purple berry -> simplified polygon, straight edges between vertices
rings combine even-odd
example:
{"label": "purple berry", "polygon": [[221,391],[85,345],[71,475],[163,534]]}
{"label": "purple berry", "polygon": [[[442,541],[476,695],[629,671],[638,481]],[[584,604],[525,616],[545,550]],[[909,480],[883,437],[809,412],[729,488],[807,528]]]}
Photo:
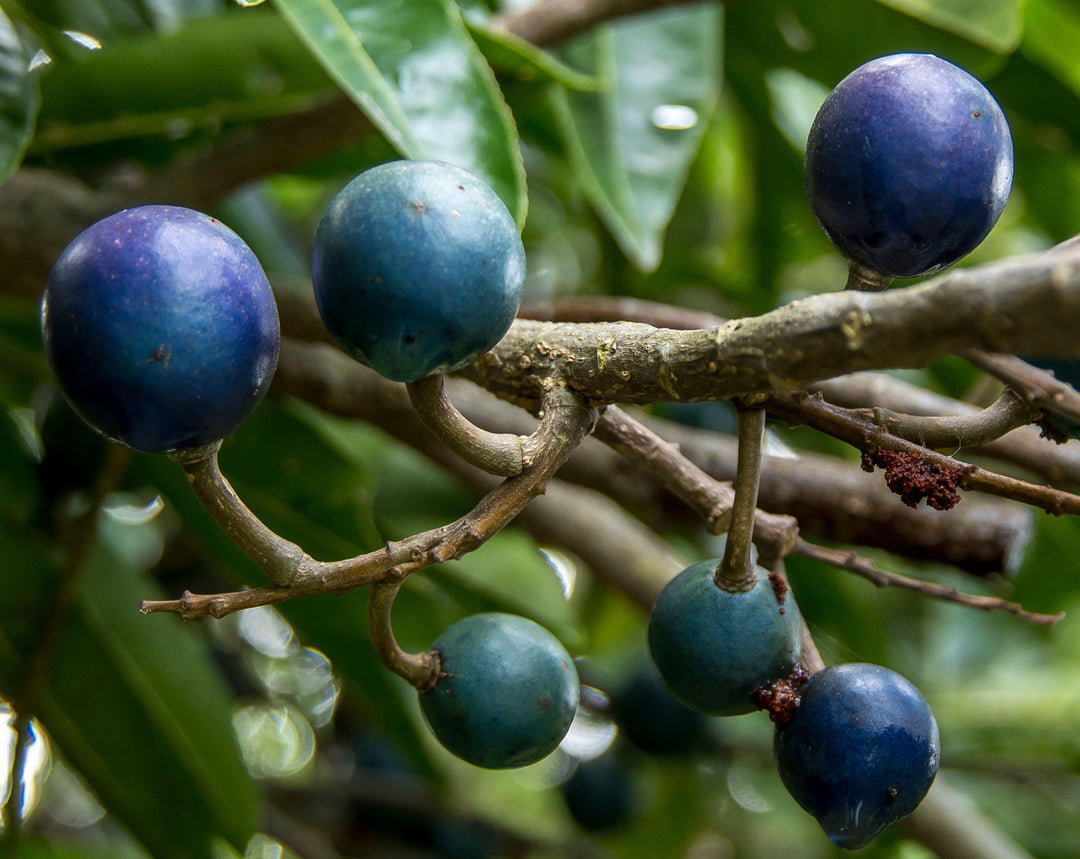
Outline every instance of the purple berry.
{"label": "purple berry", "polygon": [[979,81],[953,64],[929,54],[896,54],[869,61],[842,80],[826,99],[812,125],[806,149],[805,174],[807,193],[817,218],[837,248],[851,260],[894,278],[930,274],[955,263],[978,245],[992,229],[1007,202],[1013,175],[1013,149],[1009,126],[997,102]]}

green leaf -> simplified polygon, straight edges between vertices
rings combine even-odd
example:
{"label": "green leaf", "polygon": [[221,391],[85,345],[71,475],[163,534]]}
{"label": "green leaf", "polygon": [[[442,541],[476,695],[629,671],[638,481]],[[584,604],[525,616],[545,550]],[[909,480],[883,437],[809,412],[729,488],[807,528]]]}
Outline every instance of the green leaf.
{"label": "green leaf", "polygon": [[333,78],[403,157],[428,158],[454,163],[485,179],[503,199],[519,226],[523,224],[527,207],[524,172],[514,123],[490,69],[468,34],[457,7],[447,0],[315,0],[275,0],[278,8]]}
{"label": "green leaf", "polygon": [[[142,617],[137,609],[139,599],[154,596],[154,586],[103,542],[96,542],[77,578],[74,607],[67,613],[36,714],[68,762],[78,771],[103,805],[158,857],[209,857],[213,840],[224,837],[242,850],[256,825],[257,793],[240,757],[231,722],[231,700],[196,628],[182,625],[173,618]],[[16,700],[25,681],[29,657],[39,645],[40,629],[53,610],[60,573],[51,550],[38,538],[0,533],[0,546],[10,573],[0,579],[0,681],[3,697]]]}
{"label": "green leaf", "polygon": [[1029,0],[1025,6],[1024,18],[1025,36],[1023,46],[1023,53],[1044,67],[1075,92],[1080,94],[1080,66],[1077,62],[1076,46],[1080,44],[1080,11],[1073,3],[1060,0]]}
{"label": "green leaf", "polygon": [[1019,45],[1023,29],[1023,0],[877,0],[882,4],[899,10],[931,25],[956,34],[999,53],[1010,53]]}
{"label": "green leaf", "polygon": [[215,0],[21,0],[21,4],[29,14],[39,22],[55,30],[73,31],[89,35],[101,41],[108,41],[121,37],[151,30],[169,30],[175,28],[186,18],[221,11],[221,4]]}
{"label": "green leaf", "polygon": [[249,13],[193,20],[168,35],[149,34],[123,40],[78,62],[55,61],[42,79],[43,107],[33,149],[37,152],[103,143],[147,135],[180,136],[199,129],[217,130],[224,123],[275,116],[309,106],[333,92],[333,84],[278,16],[253,10]]}
{"label": "green leaf", "polygon": [[0,10],[0,184],[18,167],[32,136],[39,103],[37,77],[29,69],[29,59],[13,23]]}
{"label": "green leaf", "polygon": [[489,63],[503,74],[511,74],[523,81],[545,83],[556,83],[570,90],[585,91],[596,91],[603,88],[603,80],[596,76],[584,74],[568,65],[547,52],[505,30],[493,27],[486,21],[471,15],[466,20],[470,33]]}
{"label": "green leaf", "polygon": [[627,256],[643,271],[655,270],[661,259],[663,234],[673,213],[691,163],[717,101],[721,79],[722,10],[711,4],[656,12],[606,26],[568,48],[566,54],[575,65],[608,81],[605,91],[594,93],[555,92],[556,108],[572,164],[589,199]]}

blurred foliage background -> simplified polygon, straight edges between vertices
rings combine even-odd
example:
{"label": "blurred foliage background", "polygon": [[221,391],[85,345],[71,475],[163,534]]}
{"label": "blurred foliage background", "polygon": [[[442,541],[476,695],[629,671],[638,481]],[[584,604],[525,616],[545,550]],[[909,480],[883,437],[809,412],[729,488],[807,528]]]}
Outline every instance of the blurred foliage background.
{"label": "blurred foliage background", "polygon": [[[528,301],[543,302],[580,294],[625,295],[734,316],[843,286],[845,265],[816,224],[802,189],[802,148],[812,117],[828,90],[863,61],[894,51],[934,52],[979,76],[1002,103],[1015,136],[1016,184],[1002,221],[965,265],[1044,248],[1075,234],[1080,218],[1080,9],[1070,0],[767,0],[670,6],[600,23],[579,34],[525,29],[525,4],[475,0],[0,0],[0,181],[42,171],[77,179],[96,192],[202,205],[246,237],[276,284],[305,280],[311,232],[329,198],[357,171],[395,156],[442,158],[478,172],[498,190],[522,226],[529,262]],[[512,527],[466,559],[411,577],[395,608],[395,629],[406,648],[423,649],[454,619],[483,609],[523,612],[549,626],[577,657],[603,713],[579,720],[560,752],[521,772],[483,772],[453,759],[426,735],[412,690],[380,666],[365,633],[365,593],[308,598],[207,623],[137,613],[139,599],[259,584],[259,574],[198,507],[179,469],[166,459],[127,452],[100,440],[68,410],[52,384],[38,337],[36,288],[0,278],[0,718],[0,798],[22,773],[23,802],[7,802],[2,845],[25,857],[417,856],[826,857],[837,853],[784,791],[772,765],[770,723],[757,715],[722,721],[667,715],[688,746],[672,751],[634,734],[633,718],[667,706],[634,686],[647,683],[643,611],[573,554]],[[877,661],[903,673],[924,691],[943,730],[943,780],[960,792],[952,813],[986,819],[1021,856],[1080,856],[1080,629],[1073,615],[1050,629],[871,586],[820,564],[791,562],[792,583],[826,661]],[[301,400],[272,393],[222,450],[223,471],[267,523],[320,558],[345,557],[462,516],[478,496],[382,428],[325,414]],[[864,550],[887,568],[1011,598],[1045,612],[1080,608],[1078,523],[1038,514],[1025,521],[1021,553],[1000,577],[976,580],[949,567]],[[954,359],[901,377],[949,396],[983,398],[974,370]],[[718,551],[702,525],[687,523],[662,535],[687,564]],[[863,855],[912,859],[933,854],[903,826],[886,831]],[[830,440],[776,425],[774,449],[857,458]],[[730,416],[719,407],[671,416],[730,433]]]}

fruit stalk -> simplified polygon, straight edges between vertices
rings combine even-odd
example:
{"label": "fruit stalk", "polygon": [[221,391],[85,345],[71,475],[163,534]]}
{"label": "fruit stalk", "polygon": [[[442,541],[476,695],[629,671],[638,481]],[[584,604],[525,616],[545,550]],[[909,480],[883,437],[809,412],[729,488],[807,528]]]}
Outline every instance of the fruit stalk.
{"label": "fruit stalk", "polygon": [[397,579],[372,584],[369,591],[367,620],[369,635],[379,658],[387,668],[400,676],[421,692],[426,692],[434,687],[440,676],[440,663],[437,653],[429,652],[418,654],[407,652],[401,648],[393,634],[391,623],[391,607],[404,579]]}
{"label": "fruit stalk", "polygon": [[734,498],[732,508],[731,522],[724,554],[714,574],[714,579],[718,587],[733,593],[745,592],[752,589],[756,581],[753,562],[750,555],[762,463],[762,446],[766,412],[760,408],[740,408],[738,415],[738,451]]}
{"label": "fruit stalk", "polygon": [[259,567],[275,585],[287,587],[292,585],[319,565],[297,545],[279,536],[258,519],[243,502],[221,472],[218,461],[219,441],[205,446],[180,450],[169,454],[184,470],[197,498],[218,524],[229,536]]}
{"label": "fruit stalk", "polygon": [[850,260],[849,265],[848,278],[845,285],[845,290],[869,291],[882,291],[888,288],[892,283],[894,278],[866,265]]}
{"label": "fruit stalk", "polygon": [[410,399],[420,421],[463,460],[491,474],[504,477],[512,477],[521,473],[527,465],[526,443],[527,437],[506,433],[491,433],[476,426],[463,416],[445,394],[443,376],[440,374],[421,378],[406,385]]}

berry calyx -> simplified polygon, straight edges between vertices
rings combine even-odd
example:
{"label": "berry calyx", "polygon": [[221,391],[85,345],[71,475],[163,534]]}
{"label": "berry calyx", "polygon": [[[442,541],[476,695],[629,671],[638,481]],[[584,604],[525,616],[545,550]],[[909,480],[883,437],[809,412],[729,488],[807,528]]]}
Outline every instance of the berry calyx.
{"label": "berry calyx", "polygon": [[857,663],[827,667],[813,676],[801,687],[801,700],[795,715],[775,732],[774,751],[780,777],[795,800],[820,823],[829,840],[843,849],[857,849],[869,843],[887,826],[910,814],[928,793],[938,769],[940,746],[938,729],[929,706],[917,688],[899,674],[881,666]]}
{"label": "berry calyx", "polygon": [[358,175],[334,197],[318,226],[313,242],[312,277],[318,308],[331,335],[349,355],[392,380],[406,382],[464,367],[496,344],[507,331],[521,303],[525,274],[525,255],[517,226],[505,205],[486,183],[458,167],[440,162],[398,161],[377,166]]}
{"label": "berry calyx", "polygon": [[791,674],[801,657],[802,618],[789,588],[776,586],[777,579],[761,567],[754,566],[755,584],[746,592],[725,591],[715,583],[714,574],[720,561],[715,558],[687,567],[665,586],[651,612],[648,631],[650,654],[667,690],[682,704],[705,714],[725,716],[743,714],[758,709],[752,694],[757,689]]}
{"label": "berry calyx", "polygon": [[44,291],[41,310],[41,328],[46,354],[63,393],[85,421],[108,437],[141,451],[158,452],[206,445],[228,436],[244,421],[266,393],[276,367],[280,341],[278,315],[272,290],[255,255],[232,230],[206,214],[182,207],[151,205],[121,211],[98,221],[74,239],[54,264]]}
{"label": "berry calyx", "polygon": [[468,616],[445,629],[431,649],[439,654],[442,674],[432,690],[419,694],[420,707],[426,722],[440,743],[456,756],[484,768],[512,768],[534,763],[552,752],[566,735],[578,707],[579,681],[573,661],[559,641],[547,630],[527,618],[501,613],[487,613]]}
{"label": "berry calyx", "polygon": [[890,277],[909,277],[932,273],[953,264],[980,244],[999,218],[1009,195],[1013,172],[1013,148],[1009,127],[1002,111],[987,89],[966,71],[933,55],[906,53],[882,57],[864,64],[843,79],[825,100],[811,127],[806,149],[805,176],[807,192],[816,217],[835,245],[849,260]]}

